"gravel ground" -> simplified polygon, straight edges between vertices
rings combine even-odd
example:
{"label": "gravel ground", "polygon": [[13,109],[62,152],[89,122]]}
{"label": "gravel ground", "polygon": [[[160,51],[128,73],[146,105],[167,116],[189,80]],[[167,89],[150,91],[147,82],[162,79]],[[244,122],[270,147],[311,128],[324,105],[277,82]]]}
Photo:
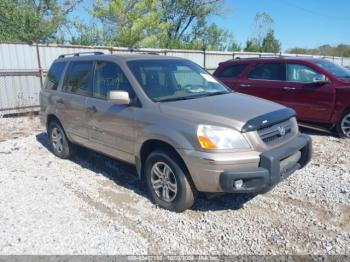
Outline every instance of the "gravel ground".
{"label": "gravel ground", "polygon": [[311,133],[314,143],[314,160],[303,170],[299,171],[265,195],[228,195],[209,200],[202,196],[193,208],[179,215],[156,207],[150,202],[146,192],[136,180],[135,168],[87,150],[81,150],[73,160],[62,160],[57,158],[49,151],[47,135],[42,131],[37,117],[14,118],[0,119],[0,254],[213,254],[320,254],[350,254],[350,142],[319,133]]}

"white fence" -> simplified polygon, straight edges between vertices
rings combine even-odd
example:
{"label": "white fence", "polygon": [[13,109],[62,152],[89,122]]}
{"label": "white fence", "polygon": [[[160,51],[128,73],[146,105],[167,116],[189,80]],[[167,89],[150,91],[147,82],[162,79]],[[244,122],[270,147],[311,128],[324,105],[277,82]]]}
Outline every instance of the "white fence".
{"label": "white fence", "polygon": [[[277,53],[226,52],[185,50],[151,49],[147,48],[135,49],[112,47],[96,47],[84,46],[62,45],[45,45],[41,44],[35,45],[30,45],[22,43],[0,43],[0,115],[18,113],[38,110],[39,100],[39,91],[43,84],[45,76],[51,64],[58,56],[62,54],[92,51],[99,51],[108,54],[143,53],[150,53],[154,52],[168,56],[175,56],[189,59],[205,68],[211,72],[215,70],[220,62],[239,57],[241,58],[252,57],[281,56],[308,56],[306,55],[300,55]],[[323,57],[346,67],[350,67],[350,58],[334,57]]]}

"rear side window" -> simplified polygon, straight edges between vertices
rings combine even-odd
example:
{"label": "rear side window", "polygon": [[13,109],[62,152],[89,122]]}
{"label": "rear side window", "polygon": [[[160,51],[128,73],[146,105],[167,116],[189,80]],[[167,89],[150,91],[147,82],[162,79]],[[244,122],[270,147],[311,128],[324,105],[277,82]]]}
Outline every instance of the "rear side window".
{"label": "rear side window", "polygon": [[268,63],[264,64],[260,63],[262,64],[257,64],[250,73],[248,78],[250,79],[265,80],[281,80],[281,81],[285,80],[285,65],[281,63]]}
{"label": "rear side window", "polygon": [[225,68],[220,72],[219,71],[218,77],[229,78],[236,78],[246,69],[247,65],[248,64],[238,64],[236,65],[232,65]]}
{"label": "rear side window", "polygon": [[108,62],[97,62],[96,64],[94,80],[94,97],[106,99],[108,92],[113,90],[122,91],[127,91],[131,97],[133,94],[133,90],[128,80],[118,65],[114,63]]}
{"label": "rear side window", "polygon": [[91,80],[92,74],[93,62],[85,61],[82,61],[78,62],[71,62],[69,65],[63,87],[63,91],[66,92],[82,95],[86,96],[90,96],[92,92]]}
{"label": "rear side window", "polygon": [[54,63],[51,67],[46,78],[44,88],[50,90],[57,90],[58,86],[60,80],[66,64],[66,62],[57,62],[59,63]]}

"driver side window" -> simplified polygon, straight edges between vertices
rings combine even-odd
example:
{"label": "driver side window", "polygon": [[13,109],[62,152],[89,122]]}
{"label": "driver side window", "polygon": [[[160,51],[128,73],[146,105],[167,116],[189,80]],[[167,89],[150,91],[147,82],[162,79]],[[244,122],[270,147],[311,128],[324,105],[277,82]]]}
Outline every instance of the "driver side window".
{"label": "driver side window", "polygon": [[312,83],[313,81],[314,77],[318,75],[318,73],[309,67],[304,65],[298,64],[287,64],[287,78],[286,76],[287,81],[292,82],[308,83]]}
{"label": "driver side window", "polygon": [[94,97],[99,98],[106,99],[108,92],[113,90],[120,91],[127,91],[132,98],[133,96],[133,90],[128,80],[118,65],[110,62],[100,62],[100,61],[96,63],[94,81],[94,86],[93,93]]}

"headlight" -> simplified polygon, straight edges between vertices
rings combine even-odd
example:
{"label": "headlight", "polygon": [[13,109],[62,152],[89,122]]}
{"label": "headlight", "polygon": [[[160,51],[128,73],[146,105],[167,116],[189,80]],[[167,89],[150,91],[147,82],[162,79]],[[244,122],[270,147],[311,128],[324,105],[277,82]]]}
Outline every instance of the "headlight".
{"label": "headlight", "polygon": [[202,148],[207,149],[248,149],[251,148],[241,133],[235,130],[223,127],[207,125],[199,125],[197,131],[197,136],[200,144]]}

